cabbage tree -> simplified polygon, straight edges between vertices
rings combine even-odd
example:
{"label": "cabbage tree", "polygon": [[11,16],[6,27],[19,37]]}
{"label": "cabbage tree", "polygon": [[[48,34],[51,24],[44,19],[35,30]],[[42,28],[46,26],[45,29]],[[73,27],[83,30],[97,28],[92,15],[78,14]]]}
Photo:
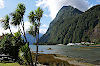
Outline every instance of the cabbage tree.
{"label": "cabbage tree", "polygon": [[5,30],[9,29],[11,34],[12,34],[12,32],[10,26],[10,19],[9,15],[7,15],[2,19],[0,21],[1,22],[3,23],[3,27]]}
{"label": "cabbage tree", "polygon": [[[34,29],[31,27],[30,29],[32,30],[30,30],[32,35],[34,36],[35,34],[36,38],[36,61],[35,66],[37,64],[38,52],[38,45],[39,41],[38,43],[39,39],[39,33],[40,23],[40,19],[41,19],[43,15],[43,11],[39,6],[36,11],[35,9],[35,12],[33,11],[30,12],[28,17],[29,17],[30,24],[31,22],[34,27]],[[32,33],[32,31],[33,31],[33,32]]]}

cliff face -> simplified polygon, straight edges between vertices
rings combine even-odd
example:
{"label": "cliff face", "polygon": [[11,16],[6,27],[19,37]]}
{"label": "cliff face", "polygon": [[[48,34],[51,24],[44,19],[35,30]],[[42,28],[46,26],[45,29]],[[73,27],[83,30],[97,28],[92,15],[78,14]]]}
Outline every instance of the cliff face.
{"label": "cliff face", "polygon": [[[100,24],[99,26],[100,22],[100,5],[96,5],[85,12],[84,13],[77,9],[70,6],[65,6],[61,8],[56,17],[50,24],[50,25],[46,33],[41,37],[39,41],[41,42],[39,43],[61,43],[66,44],[70,42],[79,42],[83,41],[100,42],[100,38],[95,36],[98,36],[96,35],[100,36],[99,33],[100,27],[99,29]],[[97,38],[94,38],[95,37]]]}
{"label": "cliff face", "polygon": [[92,34],[90,35],[91,41],[96,42],[100,42],[100,22],[93,30]]}

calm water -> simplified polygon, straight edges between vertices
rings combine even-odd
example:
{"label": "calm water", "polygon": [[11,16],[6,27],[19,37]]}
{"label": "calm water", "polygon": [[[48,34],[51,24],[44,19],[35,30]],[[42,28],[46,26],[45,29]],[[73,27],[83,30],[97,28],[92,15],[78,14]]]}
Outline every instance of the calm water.
{"label": "calm water", "polygon": [[[72,46],[60,45],[62,46],[58,45],[39,45],[39,51],[43,51],[45,52],[40,52],[38,53],[51,54],[59,54],[70,57],[77,58],[82,58],[87,60],[84,62],[92,62],[90,63],[96,62],[100,62],[100,47],[92,48],[94,47],[82,46]],[[31,50],[34,51],[35,51],[36,47],[35,45],[30,45]],[[53,50],[48,50],[48,48],[51,48]],[[85,48],[84,49],[84,47],[85,47]]]}

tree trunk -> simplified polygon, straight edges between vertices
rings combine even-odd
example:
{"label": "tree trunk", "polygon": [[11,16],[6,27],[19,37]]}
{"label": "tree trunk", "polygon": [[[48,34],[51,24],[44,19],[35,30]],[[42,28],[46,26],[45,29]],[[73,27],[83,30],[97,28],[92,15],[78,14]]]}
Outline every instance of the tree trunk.
{"label": "tree trunk", "polygon": [[23,35],[25,39],[25,40],[27,44],[27,39],[25,34],[24,23],[23,21],[23,25],[21,22],[23,30]]}
{"label": "tree trunk", "polygon": [[11,34],[13,35],[11,29],[9,24],[9,29]]}
{"label": "tree trunk", "polygon": [[[30,56],[31,62],[31,64],[29,65],[34,66],[33,63],[32,56],[30,48],[29,49]],[[29,46],[29,41],[28,43],[28,48]]]}
{"label": "tree trunk", "polygon": [[36,53],[35,62],[35,66],[37,66],[37,58],[38,53],[37,49],[38,51],[37,39],[37,33],[36,36]]}
{"label": "tree trunk", "polygon": [[[24,24],[23,19],[21,23],[23,30],[23,35],[25,39],[26,43],[28,43],[28,48],[29,46],[29,42],[27,40],[25,33]],[[33,63],[31,52],[29,47],[29,51],[31,60],[31,64],[29,65],[34,66]],[[23,21],[23,25],[22,23]]]}
{"label": "tree trunk", "polygon": [[23,33],[21,30],[20,26],[18,26],[18,32],[19,30],[22,35]]}
{"label": "tree trunk", "polygon": [[38,43],[39,39],[39,28],[36,36],[36,57],[35,62],[35,66],[37,66],[38,58],[38,45],[39,41]]}
{"label": "tree trunk", "polygon": [[11,29],[9,28],[11,34],[13,35]]}

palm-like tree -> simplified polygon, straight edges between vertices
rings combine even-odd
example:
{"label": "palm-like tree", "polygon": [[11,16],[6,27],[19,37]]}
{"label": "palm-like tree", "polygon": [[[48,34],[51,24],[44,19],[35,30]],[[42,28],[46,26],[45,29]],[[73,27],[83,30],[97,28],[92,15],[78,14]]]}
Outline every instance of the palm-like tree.
{"label": "palm-like tree", "polygon": [[43,11],[39,6],[36,11],[35,9],[35,13],[37,21],[38,22],[40,22],[40,20],[43,15]]}
{"label": "palm-like tree", "polygon": [[[43,11],[39,6],[36,11],[35,9],[36,19],[37,24],[35,25],[37,34],[36,38],[37,42],[36,55],[36,60],[37,62],[38,54],[38,45],[39,41],[38,43],[39,39],[39,32],[40,24],[40,20],[43,14]],[[37,63],[36,61],[36,63],[35,66]]]}
{"label": "palm-like tree", "polygon": [[[35,10],[35,13],[33,11],[31,11],[28,17],[29,17],[29,21],[30,21],[30,23],[32,23],[34,26],[36,28],[33,31],[35,31],[34,33],[35,33],[36,36],[36,42],[37,44],[36,44],[36,63],[35,63],[35,66],[36,66],[37,63],[37,57],[38,57],[38,41],[39,41],[39,28],[40,28],[40,20],[43,14],[43,10],[40,7],[37,8],[37,10]],[[32,31],[32,30],[31,30]],[[33,35],[34,35],[34,34]]]}
{"label": "palm-like tree", "polygon": [[15,26],[19,26],[21,21],[21,17],[20,14],[15,11],[16,12],[12,13],[11,12],[12,20],[11,24]]}
{"label": "palm-like tree", "polygon": [[30,26],[30,28],[28,32],[28,33],[34,37],[36,36],[35,30],[34,30],[33,26]]}
{"label": "palm-like tree", "polygon": [[32,10],[31,13],[30,11],[28,18],[29,16],[29,22],[33,25],[31,26],[30,27],[29,34],[34,35],[32,36],[36,36],[36,31],[37,33],[36,29],[33,29],[34,26],[36,28],[37,23],[36,22],[36,16]]}
{"label": "palm-like tree", "polygon": [[[16,26],[19,26],[19,29],[20,30],[23,35],[24,33],[24,37],[27,44],[27,40],[25,34],[24,23],[23,19],[25,12],[26,9],[24,4],[20,3],[21,4],[18,4],[17,8],[14,13],[11,13],[12,17],[12,23],[10,23]],[[22,25],[23,31],[22,33],[21,29],[19,25],[21,24]]]}
{"label": "palm-like tree", "polygon": [[3,24],[3,28],[6,30],[9,29],[11,34],[12,34],[11,28],[10,27],[10,23],[9,25],[10,21],[10,17],[7,15],[2,19],[0,20]]}
{"label": "palm-like tree", "polygon": [[[25,33],[24,24],[23,18],[25,13],[25,11],[26,9],[24,4],[20,3],[21,4],[18,4],[17,8],[14,13],[11,13],[12,17],[12,24],[16,26],[19,26],[20,30],[20,31],[23,35],[25,39],[26,43],[28,43],[28,47],[29,47],[29,43],[27,41]],[[33,63],[30,49],[29,49],[31,61],[31,66],[33,66]],[[20,25],[20,23],[23,29],[23,31],[21,31],[21,29],[19,25]]]}

